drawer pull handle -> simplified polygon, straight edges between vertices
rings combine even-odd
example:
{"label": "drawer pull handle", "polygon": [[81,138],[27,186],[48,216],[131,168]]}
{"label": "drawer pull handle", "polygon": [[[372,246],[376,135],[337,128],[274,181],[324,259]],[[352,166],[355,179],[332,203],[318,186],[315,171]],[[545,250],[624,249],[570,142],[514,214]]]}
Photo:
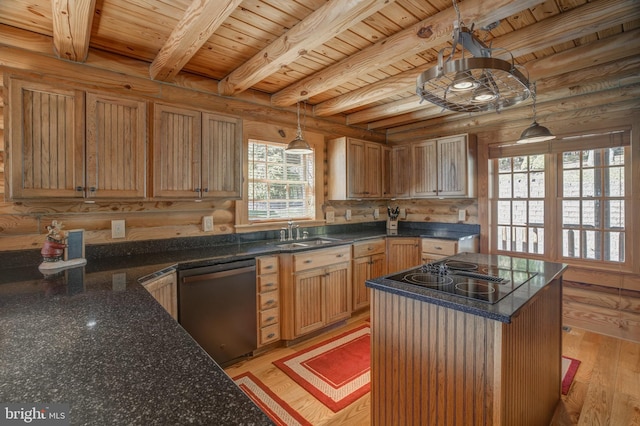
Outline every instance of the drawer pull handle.
{"label": "drawer pull handle", "polygon": [[269,283],[265,284],[265,287],[270,287],[274,286],[274,283]]}
{"label": "drawer pull handle", "polygon": [[434,246],[434,249],[438,250],[442,250],[443,248],[440,246]]}
{"label": "drawer pull handle", "polygon": [[336,257],[340,258],[344,257],[344,254],[340,254],[336,255]]}
{"label": "drawer pull handle", "polygon": [[266,302],[267,305],[271,305],[277,302],[273,299],[270,300]]}
{"label": "drawer pull handle", "polygon": [[270,339],[275,337],[276,335],[275,333],[271,333],[267,335],[267,339],[268,338]]}
{"label": "drawer pull handle", "polygon": [[269,265],[264,268],[266,269],[273,269],[273,265]]}
{"label": "drawer pull handle", "polygon": [[374,249],[373,247],[368,247],[367,250],[370,251]]}
{"label": "drawer pull handle", "polygon": [[310,259],[306,260],[302,263],[308,264],[312,263],[312,260]]}
{"label": "drawer pull handle", "polygon": [[266,319],[266,322],[270,322],[275,320],[275,317],[273,316],[269,317]]}

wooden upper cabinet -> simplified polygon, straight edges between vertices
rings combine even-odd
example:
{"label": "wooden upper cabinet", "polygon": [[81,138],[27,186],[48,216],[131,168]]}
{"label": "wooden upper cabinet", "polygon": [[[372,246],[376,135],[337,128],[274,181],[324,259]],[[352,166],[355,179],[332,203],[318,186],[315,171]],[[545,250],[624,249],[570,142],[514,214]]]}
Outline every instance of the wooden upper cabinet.
{"label": "wooden upper cabinet", "polygon": [[242,125],[240,119],[208,113],[203,113],[202,146],[202,176],[203,188],[209,196],[218,197],[240,198],[242,183]]}
{"label": "wooden upper cabinet", "polygon": [[328,141],[328,160],[329,166],[328,189],[328,197],[332,200],[359,199],[364,198],[380,198],[382,194],[382,145],[374,143],[351,138],[342,137]]}
{"label": "wooden upper cabinet", "polygon": [[52,199],[113,198],[117,199],[130,198],[141,199],[145,197],[147,127],[146,120],[146,103],[102,94],[91,93],[16,79],[10,79],[10,108],[9,139],[11,146],[10,198],[15,199],[39,198]]}
{"label": "wooden upper cabinet", "polygon": [[156,104],[154,115],[154,197],[169,198],[201,198],[224,197],[239,198],[241,193],[241,161],[242,149],[240,120],[237,119],[169,105]]}
{"label": "wooden upper cabinet", "polygon": [[409,145],[400,145],[392,147],[391,160],[391,166],[388,172],[391,179],[391,189],[393,197],[402,198],[407,198],[411,196],[411,181],[412,177],[411,172],[412,168],[411,161],[411,149]]}
{"label": "wooden upper cabinet", "polygon": [[382,196],[384,198],[394,197],[391,169],[393,155],[392,152],[393,152],[392,148],[388,146],[382,146],[381,162],[382,184],[381,186]]}
{"label": "wooden upper cabinet", "polygon": [[412,165],[413,179],[410,191],[411,197],[425,197],[437,195],[437,158],[436,149],[437,145],[436,141],[426,141],[414,144],[411,146],[412,154]]}
{"label": "wooden upper cabinet", "polygon": [[147,130],[147,110],[145,101],[129,100],[103,94],[87,93],[86,132],[86,178],[85,193],[88,198],[140,199],[145,198]]}
{"label": "wooden upper cabinet", "polygon": [[412,156],[412,174],[411,197],[474,197],[476,184],[475,171],[476,154],[475,149],[475,139],[470,135],[458,135],[411,144]]}
{"label": "wooden upper cabinet", "polygon": [[9,192],[11,199],[39,198],[82,198],[84,194],[82,190],[85,186],[84,165],[84,141],[82,120],[84,108],[84,99],[83,92],[71,89],[64,89],[40,83],[11,79],[9,86],[9,98],[10,118],[7,124],[10,157]]}

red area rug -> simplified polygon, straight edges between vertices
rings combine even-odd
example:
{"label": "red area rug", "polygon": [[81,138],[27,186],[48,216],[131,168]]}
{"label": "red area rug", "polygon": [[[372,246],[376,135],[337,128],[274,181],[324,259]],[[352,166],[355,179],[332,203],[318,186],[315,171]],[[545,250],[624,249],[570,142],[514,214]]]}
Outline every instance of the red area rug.
{"label": "red area rug", "polygon": [[562,394],[567,395],[570,389],[573,380],[581,361],[568,357],[562,356]]}
{"label": "red area rug", "polygon": [[369,392],[370,388],[370,326],[366,324],[355,329],[300,351],[292,355],[273,362],[279,368],[301,386],[333,411],[337,412]]}
{"label": "red area rug", "polygon": [[238,385],[271,419],[276,425],[287,426],[313,426],[305,419],[287,403],[277,396],[269,389],[256,377],[252,374],[248,372],[238,376],[233,379]]}

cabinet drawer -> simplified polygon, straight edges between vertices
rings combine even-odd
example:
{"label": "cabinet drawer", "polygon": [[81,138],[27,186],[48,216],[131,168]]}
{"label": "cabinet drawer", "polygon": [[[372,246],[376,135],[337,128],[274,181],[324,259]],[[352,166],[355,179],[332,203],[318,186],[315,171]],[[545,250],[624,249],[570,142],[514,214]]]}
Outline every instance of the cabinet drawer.
{"label": "cabinet drawer", "polygon": [[280,328],[279,324],[274,324],[260,329],[259,334],[259,344],[262,345],[276,341],[280,339]]}
{"label": "cabinet drawer", "polygon": [[374,254],[385,253],[385,249],[386,247],[384,239],[375,239],[377,240],[372,240],[355,243],[353,245],[353,257],[355,258],[368,256]]}
{"label": "cabinet drawer", "polygon": [[273,308],[259,312],[259,323],[261,328],[270,325],[274,324],[279,323],[279,308]]}
{"label": "cabinet drawer", "polygon": [[263,257],[257,258],[257,274],[259,275],[277,272],[278,268],[278,256],[267,256]]}
{"label": "cabinet drawer", "polygon": [[257,277],[258,283],[258,290],[260,293],[265,292],[276,290],[278,289],[278,273],[270,274]]}
{"label": "cabinet drawer", "polygon": [[293,255],[294,272],[298,272],[319,267],[330,265],[337,263],[349,261],[351,258],[350,254],[351,250],[351,245],[337,247],[317,250],[313,250]]}
{"label": "cabinet drawer", "polygon": [[262,293],[258,294],[258,305],[260,310],[264,310],[277,307],[279,306],[279,295],[278,291],[269,291],[271,292]]}
{"label": "cabinet drawer", "polygon": [[422,252],[427,253],[439,254],[445,256],[452,255],[456,254],[457,250],[457,241],[450,240],[430,239],[422,239]]}

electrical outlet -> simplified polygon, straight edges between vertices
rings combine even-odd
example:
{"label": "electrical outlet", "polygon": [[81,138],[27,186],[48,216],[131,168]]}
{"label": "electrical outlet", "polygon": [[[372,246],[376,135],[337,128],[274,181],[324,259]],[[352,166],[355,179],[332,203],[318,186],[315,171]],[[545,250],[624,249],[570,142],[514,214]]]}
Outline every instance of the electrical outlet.
{"label": "electrical outlet", "polygon": [[379,217],[379,209],[377,208],[375,208],[373,214],[374,219],[378,219]]}
{"label": "electrical outlet", "polygon": [[399,211],[399,219],[405,219],[406,217],[406,209],[402,208],[400,208]]}
{"label": "electrical outlet", "polygon": [[202,220],[202,225],[204,233],[205,232],[212,232],[214,228],[213,217],[214,216],[204,216]]}
{"label": "electrical outlet", "polygon": [[463,221],[466,220],[466,210],[464,209],[460,209],[458,213],[458,219],[459,221]]}
{"label": "electrical outlet", "polygon": [[333,223],[335,220],[335,212],[333,211],[327,211],[325,215],[326,223]]}
{"label": "electrical outlet", "polygon": [[126,234],[125,227],[125,220],[112,220],[111,223],[112,238],[114,239],[121,238],[125,238]]}
{"label": "electrical outlet", "polygon": [[345,219],[347,220],[351,220],[351,210],[349,209],[347,209],[345,215]]}
{"label": "electrical outlet", "polygon": [[121,273],[116,273],[112,274],[112,287],[113,291],[121,291],[126,290],[126,272],[119,272]]}

